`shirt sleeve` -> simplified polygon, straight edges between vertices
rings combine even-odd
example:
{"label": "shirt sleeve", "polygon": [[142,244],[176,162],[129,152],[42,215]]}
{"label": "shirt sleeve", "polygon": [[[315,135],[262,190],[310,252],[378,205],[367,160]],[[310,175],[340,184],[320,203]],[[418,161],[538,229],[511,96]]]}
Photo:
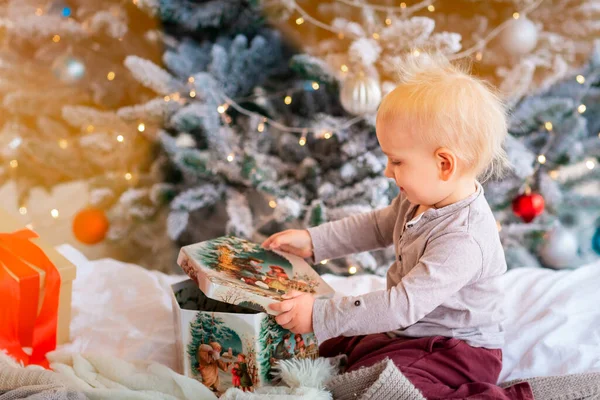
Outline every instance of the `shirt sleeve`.
{"label": "shirt sleeve", "polygon": [[313,243],[313,264],[326,259],[335,259],[350,254],[362,252],[390,246],[393,242],[393,233],[400,206],[400,194],[392,202],[389,206],[367,213],[354,215],[335,221],[329,222],[315,227],[307,228]]}
{"label": "shirt sleeve", "polygon": [[316,299],[313,308],[313,326],[315,335],[320,343],[330,338],[340,336],[356,336],[404,329],[420,320],[462,288],[480,277],[483,265],[482,251],[475,239],[467,232],[445,233],[429,242],[420,260],[397,285],[386,290],[377,291],[358,296],[345,297],[333,299]]}

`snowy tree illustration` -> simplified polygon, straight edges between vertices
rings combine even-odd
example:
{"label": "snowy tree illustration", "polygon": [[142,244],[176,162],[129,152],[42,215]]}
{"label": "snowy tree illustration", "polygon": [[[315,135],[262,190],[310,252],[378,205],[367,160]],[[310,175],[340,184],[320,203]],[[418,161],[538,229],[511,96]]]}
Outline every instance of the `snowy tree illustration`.
{"label": "snowy tree illustration", "polygon": [[246,297],[245,294],[238,289],[236,288],[231,288],[221,296],[221,301],[222,301],[229,304],[238,304],[243,301],[244,298]]}
{"label": "snowy tree illustration", "polygon": [[223,319],[210,313],[198,313],[195,320],[190,323],[190,328],[191,340],[187,347],[187,353],[191,362],[192,371],[194,375],[198,375],[198,368],[197,353],[198,349],[201,344],[206,344],[212,341],[222,342],[231,338],[237,334],[225,325]]}
{"label": "snowy tree illustration", "polygon": [[260,366],[261,377],[266,383],[272,380],[271,372],[271,360],[275,347],[283,338],[284,334],[289,332],[278,325],[273,316],[269,315],[264,318],[261,323],[259,337],[258,335],[259,353],[258,362]]}

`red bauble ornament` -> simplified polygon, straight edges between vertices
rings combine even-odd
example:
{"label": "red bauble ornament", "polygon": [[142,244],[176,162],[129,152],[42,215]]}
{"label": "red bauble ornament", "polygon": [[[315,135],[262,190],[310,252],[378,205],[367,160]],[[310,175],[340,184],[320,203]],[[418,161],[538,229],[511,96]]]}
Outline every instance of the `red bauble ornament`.
{"label": "red bauble ornament", "polygon": [[529,223],[544,211],[545,203],[544,198],[538,193],[532,193],[528,194],[524,194],[520,195],[513,200],[512,205],[513,211],[515,215],[521,218],[524,222]]}
{"label": "red bauble ornament", "polygon": [[98,243],[104,239],[109,227],[109,222],[103,210],[95,208],[87,208],[78,212],[74,218],[72,227],[75,237],[81,242],[85,244],[94,244]]}

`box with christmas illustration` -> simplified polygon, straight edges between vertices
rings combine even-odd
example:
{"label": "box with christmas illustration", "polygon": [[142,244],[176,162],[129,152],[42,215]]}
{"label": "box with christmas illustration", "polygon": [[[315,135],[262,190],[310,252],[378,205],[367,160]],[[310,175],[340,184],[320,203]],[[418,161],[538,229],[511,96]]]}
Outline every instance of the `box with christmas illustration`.
{"label": "box with christmas illustration", "polygon": [[313,334],[294,334],[278,325],[268,304],[281,301],[281,296],[291,290],[298,290],[311,293],[318,297],[331,297],[334,292],[304,260],[293,255],[277,251],[266,250],[256,244],[235,237],[227,236],[183,247],[178,258],[178,263],[191,279],[173,285],[173,302],[180,367],[183,374],[199,380],[218,394],[231,386],[250,391],[259,386],[269,385],[272,379],[272,370],[278,360],[294,358],[318,358],[318,345]]}

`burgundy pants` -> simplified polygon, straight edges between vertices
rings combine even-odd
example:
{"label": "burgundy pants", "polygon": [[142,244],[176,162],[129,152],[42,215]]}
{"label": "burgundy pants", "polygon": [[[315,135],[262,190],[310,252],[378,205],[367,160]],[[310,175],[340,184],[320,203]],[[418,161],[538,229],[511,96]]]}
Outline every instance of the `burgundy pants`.
{"label": "burgundy pants", "polygon": [[391,359],[400,370],[424,396],[427,400],[438,399],[519,399],[530,400],[534,399],[529,383],[523,382],[504,389],[496,385],[502,366],[502,350],[473,347],[458,339],[439,336],[419,338],[391,338],[383,333],[364,336],[333,338],[322,343],[319,349],[321,357],[331,357],[345,353],[348,357],[348,372],[374,364],[386,358]]}

